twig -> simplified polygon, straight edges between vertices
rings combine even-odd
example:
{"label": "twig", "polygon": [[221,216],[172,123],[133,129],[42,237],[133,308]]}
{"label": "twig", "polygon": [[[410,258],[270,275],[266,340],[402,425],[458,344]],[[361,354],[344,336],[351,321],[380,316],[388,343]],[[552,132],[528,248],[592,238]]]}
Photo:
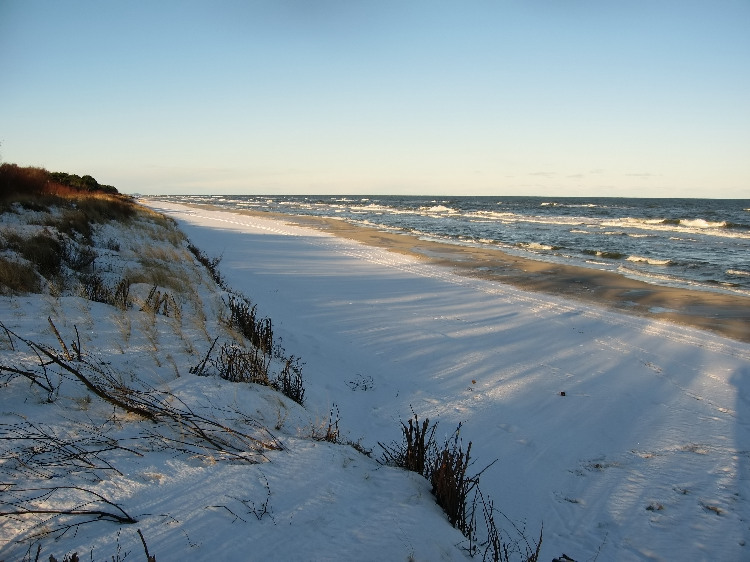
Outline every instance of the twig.
{"label": "twig", "polygon": [[37,385],[49,393],[53,393],[55,389],[50,386],[46,385],[39,380],[40,377],[34,373],[30,371],[23,370],[13,367],[2,365],[0,365],[0,372],[6,371],[10,373],[14,373],[25,377],[29,379],[32,383]]}
{"label": "twig", "polygon": [[230,509],[225,505],[220,505],[206,506],[209,508],[223,508],[225,509],[231,514],[235,517],[235,519],[232,523],[238,519],[244,522],[247,522],[244,519],[236,514]]}
{"label": "twig", "polygon": [[13,334],[4,324],[0,322],[0,326],[5,332],[8,338],[11,348],[12,351],[15,351],[15,347],[13,341],[12,334]]}
{"label": "twig", "polygon": [[203,375],[206,364],[208,361],[213,349],[218,341],[219,337],[217,336],[211,345],[205,357],[200,364],[196,367],[192,368],[189,370],[191,374],[195,374],[199,376]]}
{"label": "twig", "polygon": [[59,333],[51,318],[52,317],[48,317],[48,321],[51,327],[59,342],[64,354],[66,359],[70,361],[72,358],[67,347]]}
{"label": "twig", "polygon": [[77,356],[77,360],[80,361],[82,360],[82,351],[80,339],[80,335],[78,331],[77,326],[74,325],[74,329],[76,333],[77,343],[73,343],[72,346],[76,352]]}
{"label": "twig", "polygon": [[138,529],[137,532],[142,542],[147,559],[147,562],[156,562],[156,557],[149,554],[148,548],[144,537],[140,529]]}
{"label": "twig", "polygon": [[[69,509],[44,509],[26,508],[16,503],[6,503],[15,507],[18,509],[0,512],[0,517],[5,516],[35,514],[74,515],[92,515],[97,516],[97,519],[110,519],[116,522],[126,524],[136,523],[137,521],[124,511],[120,506],[104,497],[96,492],[76,486],[57,486],[49,488],[30,488],[13,490],[14,493],[23,492],[46,492],[39,497],[48,496],[59,490],[77,490],[94,496],[100,501],[116,509],[120,514],[98,509],[81,509],[77,508]],[[25,501],[31,501],[39,498],[30,498]]]}
{"label": "twig", "polygon": [[44,355],[48,357],[51,361],[70,373],[80,380],[88,389],[101,398],[125,410],[136,414],[156,422],[157,416],[152,412],[137,406],[122,401],[107,393],[92,382],[78,370],[69,365],[60,359],[52,352],[43,346],[27,340],[22,340],[31,347],[36,349]]}

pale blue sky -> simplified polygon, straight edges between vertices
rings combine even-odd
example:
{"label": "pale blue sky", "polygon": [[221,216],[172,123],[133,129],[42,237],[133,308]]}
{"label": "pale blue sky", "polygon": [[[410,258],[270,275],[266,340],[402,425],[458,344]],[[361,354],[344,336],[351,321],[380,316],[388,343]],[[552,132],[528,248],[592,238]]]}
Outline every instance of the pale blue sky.
{"label": "pale blue sky", "polygon": [[378,1],[334,0],[202,1],[128,1],[0,0],[0,157],[3,161],[92,176],[127,193],[346,193],[750,197],[750,0],[658,0]]}

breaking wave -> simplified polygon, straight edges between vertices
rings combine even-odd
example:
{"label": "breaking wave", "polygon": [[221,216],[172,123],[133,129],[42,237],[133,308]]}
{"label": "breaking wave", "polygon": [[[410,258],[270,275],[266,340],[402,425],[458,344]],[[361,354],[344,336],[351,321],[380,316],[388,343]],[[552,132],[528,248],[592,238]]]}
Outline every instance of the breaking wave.
{"label": "breaking wave", "polygon": [[634,262],[646,263],[650,265],[660,265],[658,266],[670,265],[672,262],[668,259],[660,259],[631,255],[626,258],[627,261]]}

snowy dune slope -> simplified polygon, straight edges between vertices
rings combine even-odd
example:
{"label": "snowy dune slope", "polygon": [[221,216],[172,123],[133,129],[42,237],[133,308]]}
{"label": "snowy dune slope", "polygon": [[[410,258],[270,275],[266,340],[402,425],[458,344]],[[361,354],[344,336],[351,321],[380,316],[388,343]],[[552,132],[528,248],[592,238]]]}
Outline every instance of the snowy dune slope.
{"label": "snowy dune slope", "polygon": [[477,470],[498,459],[482,476],[481,486],[512,521],[525,525],[531,537],[544,524],[543,560],[564,552],[578,560],[740,560],[748,558],[750,473],[750,346],[696,330],[523,291],[487,281],[458,276],[399,255],[268,219],[153,202],[154,207],[176,218],[189,237],[210,255],[223,255],[221,268],[230,285],[253,296],[263,313],[272,317],[286,347],[301,355],[306,363],[307,408],[321,419],[335,403],[340,412],[342,430],[368,447],[400,438],[398,422],[411,416],[411,411],[440,422],[439,431],[448,436],[460,422],[463,440],[472,441]]}
{"label": "snowy dune slope", "polygon": [[[329,411],[307,410],[270,388],[192,375],[189,371],[204,357],[214,340],[242,342],[226,323],[226,295],[187,251],[186,242],[153,217],[142,217],[132,224],[104,223],[95,230],[96,271],[110,287],[125,276],[133,280],[130,290],[132,305],[126,310],[75,296],[83,289],[70,282],[47,287],[43,295],[0,296],[0,365],[35,373],[55,388],[52,393],[5,369],[2,374],[0,465],[0,560],[36,559],[62,558],[75,552],[85,560],[146,560],[138,529],[156,560],[465,560],[462,535],[450,526],[422,477],[382,465],[349,447],[313,439],[329,421]],[[60,366],[40,367],[40,357],[28,342],[39,344],[65,358],[56,329],[72,359],[64,362],[93,379],[110,377],[115,386],[134,388],[180,414],[174,420],[155,423],[118,409],[88,391],[71,373]],[[228,442],[246,436],[261,443],[253,453],[238,453],[192,437],[188,428],[196,418],[206,427],[216,421],[223,429],[216,434]],[[34,212],[3,214],[0,237],[41,228],[25,226]],[[169,314],[149,312],[146,305],[153,284],[175,299]],[[289,353],[300,355],[291,340],[283,343]]]}

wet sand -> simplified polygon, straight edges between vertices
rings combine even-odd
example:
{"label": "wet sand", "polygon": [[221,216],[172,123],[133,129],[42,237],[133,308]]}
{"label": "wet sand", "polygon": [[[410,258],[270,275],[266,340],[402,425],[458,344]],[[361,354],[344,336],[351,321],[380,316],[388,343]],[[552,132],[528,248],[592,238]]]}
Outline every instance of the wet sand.
{"label": "wet sand", "polygon": [[243,210],[234,212],[276,219],[289,223],[317,229],[366,244],[413,256],[426,262],[450,268],[457,274],[479,277],[510,284],[521,289],[557,295],[592,303],[629,313],[652,317],[719,333],[730,338],[750,343],[750,297],[715,292],[666,287],[631,279],[616,273],[590,268],[550,263],[511,255],[500,250],[458,246],[437,242],[421,240],[415,236],[385,232],[377,229],[354,225],[335,219]]}

